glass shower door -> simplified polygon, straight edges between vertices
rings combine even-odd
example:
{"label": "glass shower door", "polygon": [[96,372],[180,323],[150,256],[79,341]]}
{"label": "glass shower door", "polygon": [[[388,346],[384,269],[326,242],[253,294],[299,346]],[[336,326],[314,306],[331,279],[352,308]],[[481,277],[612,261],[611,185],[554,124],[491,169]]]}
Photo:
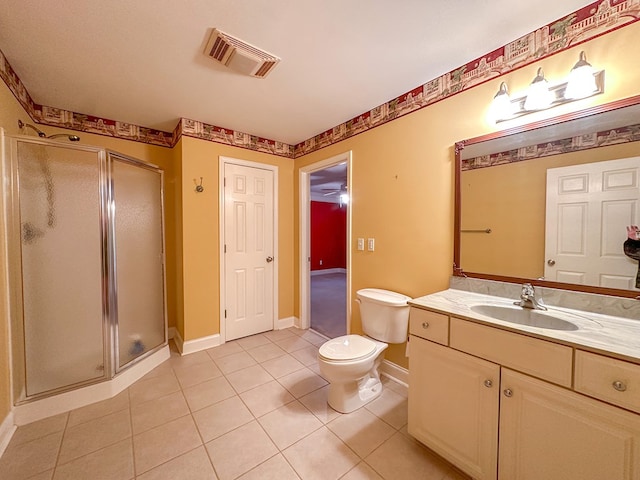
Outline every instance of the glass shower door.
{"label": "glass shower door", "polygon": [[163,174],[161,170],[113,153],[109,153],[112,177],[115,233],[115,249],[116,255],[115,274],[117,305],[117,351],[116,372],[145,353],[163,345],[166,341],[164,290],[164,261],[162,191]]}
{"label": "glass shower door", "polygon": [[105,377],[103,290],[103,249],[104,233],[101,222],[101,156],[99,152],[65,148],[29,142],[17,141],[17,183],[19,195],[19,213],[22,290],[22,312],[24,336],[24,353],[27,397]]}

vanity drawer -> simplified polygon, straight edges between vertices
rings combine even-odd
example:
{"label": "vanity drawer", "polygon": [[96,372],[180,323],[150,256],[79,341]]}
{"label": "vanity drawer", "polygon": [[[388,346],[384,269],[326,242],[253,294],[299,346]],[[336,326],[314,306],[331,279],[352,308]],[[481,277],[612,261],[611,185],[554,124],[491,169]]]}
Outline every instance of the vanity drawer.
{"label": "vanity drawer", "polygon": [[449,333],[449,316],[444,314],[434,312],[414,307],[411,307],[410,314],[410,333],[419,337],[439,343],[443,345],[448,345]]}
{"label": "vanity drawer", "polygon": [[572,383],[573,352],[571,347],[560,345],[550,342],[452,317],[451,321],[450,346],[454,348],[499,364],[566,387],[571,387]]}
{"label": "vanity drawer", "polygon": [[582,393],[636,412],[640,414],[640,365],[638,365],[592,353],[576,350],[575,390]]}

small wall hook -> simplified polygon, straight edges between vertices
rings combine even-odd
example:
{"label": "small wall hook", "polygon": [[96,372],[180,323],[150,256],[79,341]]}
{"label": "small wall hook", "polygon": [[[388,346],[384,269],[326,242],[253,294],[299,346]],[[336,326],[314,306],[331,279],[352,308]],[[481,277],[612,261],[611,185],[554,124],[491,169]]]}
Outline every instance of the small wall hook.
{"label": "small wall hook", "polygon": [[203,182],[203,177],[200,177],[200,183],[198,184],[195,178],[194,181],[195,186],[196,184],[195,190],[197,193],[201,193],[204,191]]}

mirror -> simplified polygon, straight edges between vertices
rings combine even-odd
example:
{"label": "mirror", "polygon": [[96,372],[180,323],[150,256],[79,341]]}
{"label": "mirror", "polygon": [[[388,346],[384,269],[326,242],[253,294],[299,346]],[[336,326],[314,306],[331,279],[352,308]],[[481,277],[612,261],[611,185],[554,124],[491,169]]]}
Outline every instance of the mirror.
{"label": "mirror", "polygon": [[521,283],[526,282],[550,287],[628,297],[639,297],[640,291],[635,285],[638,262],[625,256],[622,245],[627,238],[626,225],[640,225],[640,95],[581,111],[456,143],[456,194],[454,252],[454,275]]}

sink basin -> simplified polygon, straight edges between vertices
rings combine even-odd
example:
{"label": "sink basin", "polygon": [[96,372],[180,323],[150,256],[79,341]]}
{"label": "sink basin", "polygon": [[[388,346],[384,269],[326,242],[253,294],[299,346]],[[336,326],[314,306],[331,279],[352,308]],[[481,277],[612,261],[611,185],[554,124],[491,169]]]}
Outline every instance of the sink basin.
{"label": "sink basin", "polygon": [[473,312],[499,320],[516,324],[540,328],[567,331],[578,330],[578,326],[557,316],[552,312],[525,308],[515,305],[499,305],[483,304],[471,306]]}

